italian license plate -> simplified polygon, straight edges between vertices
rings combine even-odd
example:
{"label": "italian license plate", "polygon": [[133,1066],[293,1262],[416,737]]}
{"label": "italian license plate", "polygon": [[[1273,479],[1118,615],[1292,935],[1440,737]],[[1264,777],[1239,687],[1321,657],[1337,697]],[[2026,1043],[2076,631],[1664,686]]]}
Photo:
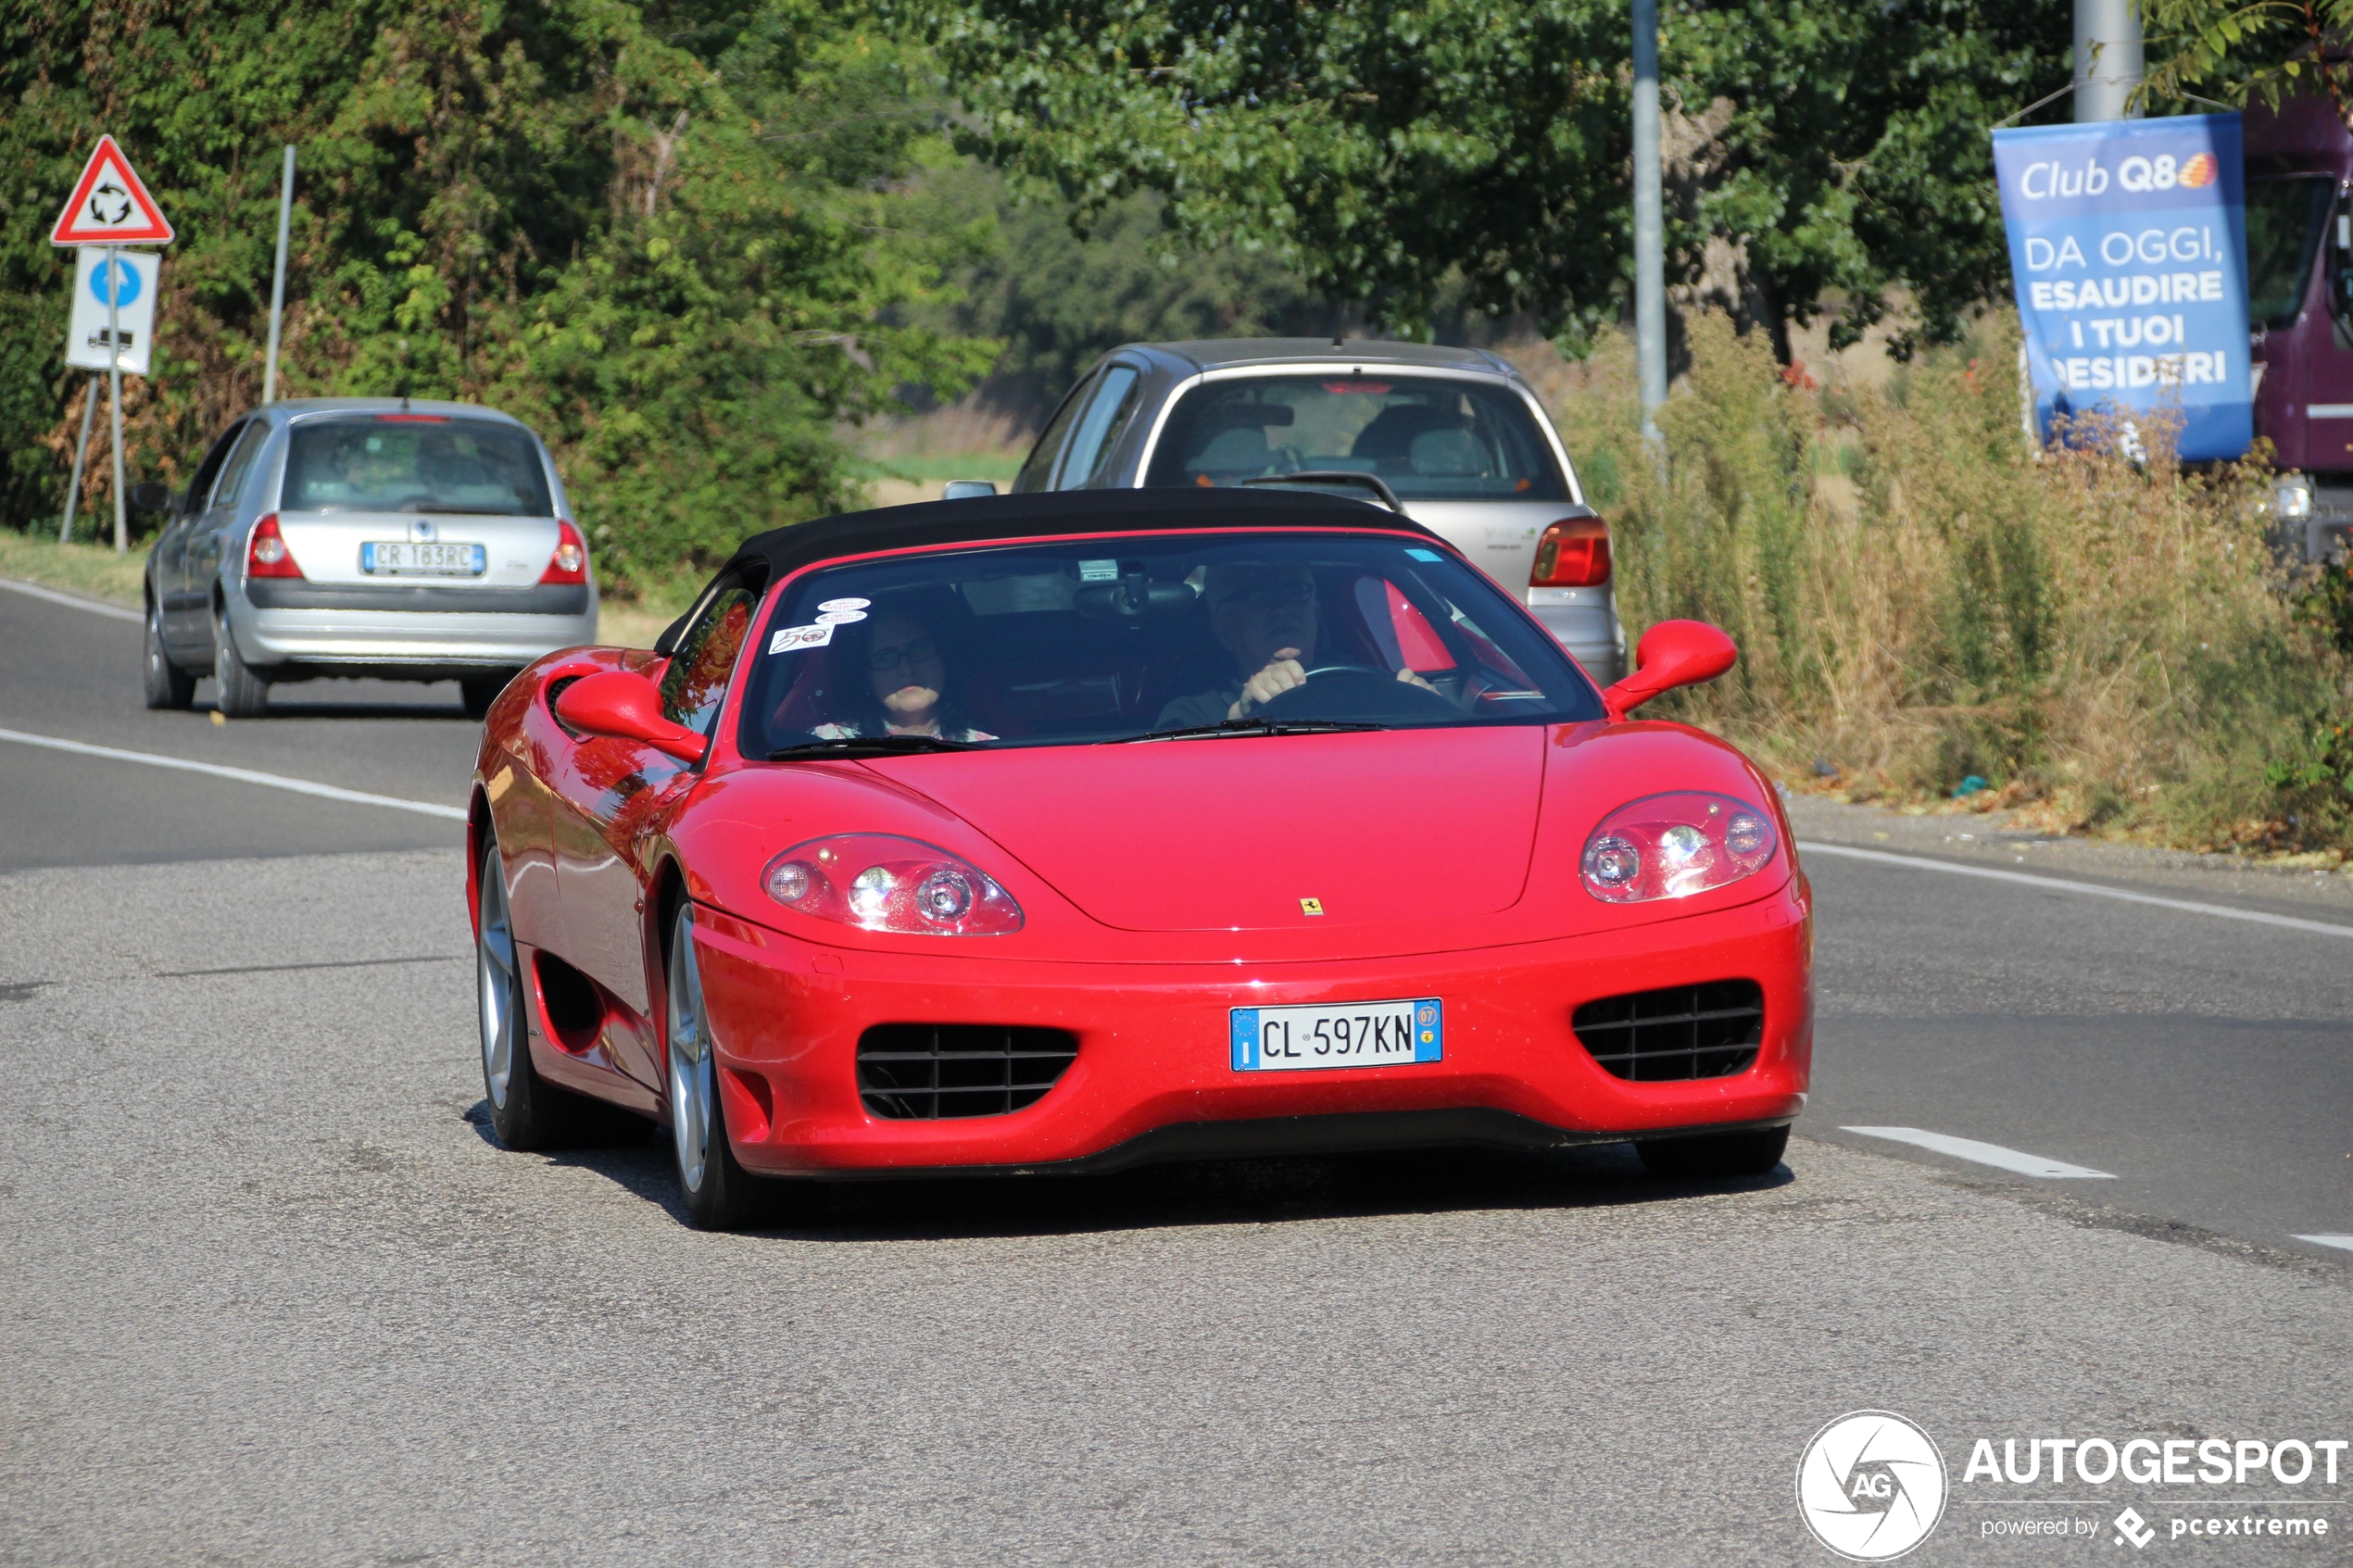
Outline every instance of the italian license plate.
{"label": "italian license plate", "polygon": [[1239,1072],[1295,1071],[1438,1061],[1442,1058],[1442,1002],[1435,997],[1327,1005],[1230,1009],[1230,1041],[1233,1070]]}
{"label": "italian license plate", "polygon": [[409,574],[452,576],[480,576],[486,571],[486,547],[481,544],[396,542],[366,542],[361,548],[361,568],[366,574]]}

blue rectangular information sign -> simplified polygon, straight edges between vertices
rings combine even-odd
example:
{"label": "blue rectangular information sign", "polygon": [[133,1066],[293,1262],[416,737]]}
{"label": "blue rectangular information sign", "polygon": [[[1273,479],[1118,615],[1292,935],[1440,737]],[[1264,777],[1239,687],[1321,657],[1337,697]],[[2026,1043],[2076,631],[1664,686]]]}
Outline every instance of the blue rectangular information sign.
{"label": "blue rectangular information sign", "polygon": [[1997,177],[2040,430],[2048,434],[2055,417],[2089,412],[2105,404],[2120,414],[2148,414],[2177,405],[2183,420],[2178,449],[2186,459],[2238,458],[2252,440],[2241,122],[2236,113],[2002,130],[1992,132]]}

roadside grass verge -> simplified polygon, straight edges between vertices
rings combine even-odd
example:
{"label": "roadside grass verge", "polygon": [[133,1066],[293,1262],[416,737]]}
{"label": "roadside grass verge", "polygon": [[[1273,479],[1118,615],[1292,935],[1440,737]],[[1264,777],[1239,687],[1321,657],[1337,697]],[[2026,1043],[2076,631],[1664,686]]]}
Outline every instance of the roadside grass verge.
{"label": "roadside grass verge", "polygon": [[2256,852],[2341,851],[2353,842],[2353,672],[2345,653],[2347,572],[2285,566],[2266,543],[2259,504],[2268,487],[2260,463],[2185,471],[2146,429],[2147,460],[2131,459],[2119,432],[2082,420],[2072,449],[2034,450],[2020,426],[2014,317],[1990,316],[1967,346],[1924,355],[1881,389],[1816,385],[1774,363],[1761,335],[1743,342],[1720,316],[1692,320],[1689,384],[1661,412],[1670,458],[1664,477],[1641,439],[1629,347],[1610,342],[1555,410],[1617,540],[1618,602],[1632,640],[1653,621],[1687,616],[1724,625],[1743,650],[1736,671],[1709,687],[1672,695],[1655,708],[1731,735],[1791,786],[1910,808],[2017,807],[2042,827]]}
{"label": "roadside grass verge", "polygon": [[142,578],[146,552],[143,546],[119,557],[110,546],[78,543],[57,544],[56,540],[0,528],[0,576],[37,583],[136,608],[142,602]]}

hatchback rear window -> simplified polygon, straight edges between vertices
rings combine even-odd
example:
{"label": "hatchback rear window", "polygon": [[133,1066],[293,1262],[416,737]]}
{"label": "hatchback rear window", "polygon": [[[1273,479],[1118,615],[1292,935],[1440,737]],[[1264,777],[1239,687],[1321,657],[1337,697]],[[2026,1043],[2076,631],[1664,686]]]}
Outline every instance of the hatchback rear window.
{"label": "hatchback rear window", "polygon": [[478,420],[396,414],[374,418],[303,422],[294,429],[280,507],[289,511],[449,513],[540,517],[554,515],[538,445],[526,431]]}
{"label": "hatchback rear window", "polygon": [[1205,383],[1187,393],[1172,413],[1155,448],[1147,482],[1151,486],[1234,484],[1247,479],[1289,472],[1334,470],[1377,474],[1403,499],[1568,500],[1566,480],[1530,411],[1516,394],[1501,384],[1365,371],[1293,376],[1265,376]]}

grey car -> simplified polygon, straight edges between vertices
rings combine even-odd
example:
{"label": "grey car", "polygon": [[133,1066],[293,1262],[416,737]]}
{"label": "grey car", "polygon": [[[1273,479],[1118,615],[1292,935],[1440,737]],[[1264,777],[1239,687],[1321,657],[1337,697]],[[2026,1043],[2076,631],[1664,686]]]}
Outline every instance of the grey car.
{"label": "grey car", "polygon": [[585,545],[546,446],[518,420],[474,405],[351,397],[274,402],[240,416],[206,452],[182,495],[148,485],[143,502],[170,514],[146,561],[145,700],[150,708],[188,708],[199,676],[218,677],[220,712],[238,718],[264,712],[270,685],[329,675],[459,682],[468,711],[479,717],[515,671],[546,653],[596,641],[598,596]]}
{"label": "grey car", "polygon": [[1399,343],[1278,338],[1128,345],[1107,354],[1068,395],[1044,428],[1012,488],[1017,492],[1094,487],[1199,486],[1301,483],[1382,500],[1442,535],[1529,608],[1595,679],[1606,684],[1624,674],[1624,640],[1614,605],[1606,527],[1587,504],[1574,464],[1534,393],[1506,360],[1484,351]]}

